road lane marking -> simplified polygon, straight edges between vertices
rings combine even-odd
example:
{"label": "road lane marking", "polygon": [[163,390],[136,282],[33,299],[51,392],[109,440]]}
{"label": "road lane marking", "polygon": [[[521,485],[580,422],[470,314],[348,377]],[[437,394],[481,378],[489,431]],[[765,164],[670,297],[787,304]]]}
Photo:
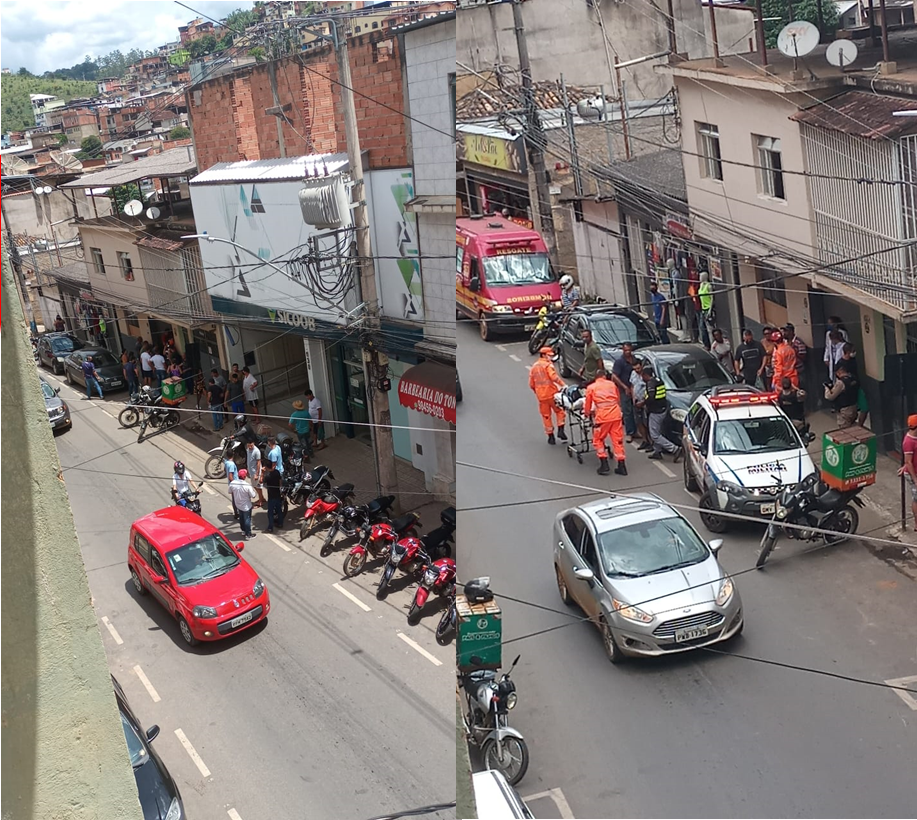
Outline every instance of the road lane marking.
{"label": "road lane marking", "polygon": [[203,777],[210,777],[211,773],[184,733],[182,729],[178,728],[174,733],[201,773]]}
{"label": "road lane marking", "polygon": [[338,591],[348,598],[363,610],[367,612],[371,611],[371,608],[364,603],[338,583],[335,583],[331,585]]}
{"label": "road lane marking", "polygon": [[520,357],[514,354],[510,354],[508,357],[517,362],[521,362],[522,361]]}
{"label": "road lane marking", "polygon": [[676,478],[676,474],[672,471],[666,466],[655,459],[654,463],[658,469],[660,469],[664,474],[670,478]]}
{"label": "road lane marking", "polygon": [[204,483],[202,483],[202,488],[203,486],[204,491],[211,495],[217,495],[216,491],[211,488],[208,484]]}
{"label": "road lane marking", "polygon": [[103,413],[113,419],[115,419],[115,416],[107,410],[103,408],[101,408]]}
{"label": "road lane marking", "polygon": [[[888,680],[884,682],[890,686],[905,687],[917,690],[917,686],[912,686],[917,683],[917,675]],[[911,710],[917,711],[917,698],[908,693],[898,689],[894,689],[893,691],[900,697]]]}
{"label": "road lane marking", "polygon": [[123,640],[107,616],[103,616],[102,621],[105,625],[117,644],[119,645],[123,644]]}
{"label": "road lane marking", "polygon": [[293,550],[282,541],[271,534],[264,532],[263,534],[270,540],[279,546],[284,550],[288,552]]}
{"label": "road lane marking", "polygon": [[555,803],[560,817],[564,820],[574,820],[574,815],[561,789],[557,788],[522,797],[523,801],[527,803],[540,799],[549,798]]}
{"label": "road lane marking", "polygon": [[531,370],[533,367],[533,365],[525,365],[525,367],[527,370]]}
{"label": "road lane marking", "polygon": [[243,820],[235,808],[231,808],[227,811],[228,817],[229,815],[230,820]]}
{"label": "road lane marking", "polygon": [[498,350],[502,352],[506,352],[506,347],[503,345],[498,344],[494,347]]}
{"label": "road lane marking", "polygon": [[159,702],[161,699],[157,692],[139,665],[136,665],[133,669],[151,697],[154,703]]}
{"label": "road lane marking", "polygon": [[397,631],[397,636],[436,666],[441,666],[442,662],[401,631]]}

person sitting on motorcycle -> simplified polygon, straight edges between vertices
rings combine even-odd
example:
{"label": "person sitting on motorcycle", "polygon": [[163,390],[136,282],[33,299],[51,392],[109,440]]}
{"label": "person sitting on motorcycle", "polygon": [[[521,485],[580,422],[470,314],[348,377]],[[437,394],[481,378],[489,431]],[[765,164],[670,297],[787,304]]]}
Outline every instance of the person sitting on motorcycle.
{"label": "person sitting on motorcycle", "polygon": [[803,433],[807,432],[807,425],[805,419],[805,392],[793,384],[789,376],[784,376],[779,386],[778,397],[778,404],[785,414],[791,421],[798,432]]}
{"label": "person sitting on motorcycle", "polygon": [[244,414],[239,414],[235,416],[235,434],[236,439],[246,445],[250,442],[257,444],[258,440],[257,434],[252,423],[247,418]]}
{"label": "person sitting on motorcycle", "polygon": [[561,297],[562,306],[564,310],[569,310],[579,305],[581,297],[579,288],[574,283],[572,276],[568,275],[564,275],[558,280],[562,290]]}
{"label": "person sitting on motorcycle", "polygon": [[174,472],[172,482],[172,500],[177,502],[187,492],[200,492],[200,487],[194,483],[192,476],[181,461],[176,461],[173,466]]}

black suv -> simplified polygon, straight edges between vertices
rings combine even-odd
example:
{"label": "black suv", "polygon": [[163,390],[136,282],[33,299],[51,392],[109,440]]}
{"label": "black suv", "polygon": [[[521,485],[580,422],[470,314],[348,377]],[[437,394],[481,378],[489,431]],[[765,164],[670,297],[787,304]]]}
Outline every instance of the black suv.
{"label": "black suv", "polygon": [[603,360],[609,370],[614,361],[620,356],[623,344],[630,342],[635,349],[658,344],[660,340],[654,326],[641,314],[629,308],[605,304],[598,304],[577,307],[565,318],[560,337],[560,374],[566,378],[578,373],[584,362],[582,331],[587,329],[591,331],[594,339],[601,349]]}
{"label": "black suv", "polygon": [[79,339],[65,332],[51,332],[43,335],[39,340],[37,346],[39,365],[50,368],[56,374],[64,374],[64,362],[67,357],[76,350],[82,349],[84,345]]}

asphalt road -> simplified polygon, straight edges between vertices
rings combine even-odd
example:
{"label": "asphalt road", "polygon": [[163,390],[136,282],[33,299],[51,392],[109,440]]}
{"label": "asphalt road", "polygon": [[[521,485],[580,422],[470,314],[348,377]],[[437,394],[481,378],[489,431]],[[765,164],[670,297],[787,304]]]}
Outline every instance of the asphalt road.
{"label": "asphalt road", "polygon": [[[175,623],[152,598],[135,595],[125,566],[129,527],[136,518],[168,504],[173,460],[182,458],[196,479],[202,478],[203,453],[169,432],[137,445],[135,431],[122,430],[116,420],[119,396],[92,402],[64,385],[62,395],[72,408],[74,427],[56,438],[101,632],[111,668],[144,726],[157,723],[163,730],[154,744],[178,784],[189,816],[195,820],[260,820],[267,818],[364,818],[455,799],[454,649],[437,646],[433,634],[438,616],[432,615],[413,628],[405,622],[411,592],[401,588],[380,604],[374,595],[378,572],[367,572],[353,581],[341,577],[342,550],[319,559],[319,543],[311,539],[301,545],[291,526],[279,537],[262,534],[245,543],[244,555],[267,583],[273,604],[268,623],[220,642],[191,649],[184,645]],[[215,492],[201,494],[204,516],[219,525],[234,542],[241,534],[232,518],[224,481],[208,482]],[[255,530],[264,525],[265,513],[255,511]],[[361,487],[372,479],[341,475]],[[429,816],[454,817],[454,811]]]}
{"label": "asphalt road", "polygon": [[[473,326],[459,325],[459,367],[465,399],[459,406],[457,461],[511,472],[509,476],[458,465],[459,496],[458,561],[460,580],[487,574],[504,613],[504,666],[520,653],[522,658],[514,674],[519,698],[511,723],[528,738],[531,766],[518,788],[538,817],[911,817],[917,804],[917,699],[910,704],[892,690],[704,651],[614,667],[605,659],[598,630],[573,618],[560,602],[553,573],[551,527],[555,514],[581,500],[550,500],[581,491],[527,478],[531,476],[619,491],[638,488],[655,492],[675,504],[697,505],[683,488],[680,464],[654,462],[629,449],[627,477],[598,477],[594,452],[581,465],[545,442],[534,396],[527,387],[527,368],[534,360],[516,338],[484,344]],[[778,547],[764,572],[749,571],[736,577],[747,615],[744,636],[721,648],[732,653],[874,681],[911,677],[917,689],[917,600],[914,580],[895,566],[891,551],[870,551],[859,541],[803,555],[797,543]],[[753,567],[761,532],[757,527],[745,526],[727,534],[720,560],[731,574]],[[861,533],[881,524],[868,510],[861,513]],[[515,639],[563,624],[567,626],[534,637]],[[710,539],[694,512],[687,517]]]}

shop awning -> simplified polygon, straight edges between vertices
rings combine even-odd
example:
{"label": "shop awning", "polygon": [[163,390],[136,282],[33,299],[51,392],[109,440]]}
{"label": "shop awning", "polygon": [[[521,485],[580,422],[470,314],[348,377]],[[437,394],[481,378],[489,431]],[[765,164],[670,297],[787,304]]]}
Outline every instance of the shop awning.
{"label": "shop awning", "polygon": [[455,396],[456,372],[454,368],[450,368],[431,362],[424,362],[410,368],[401,376],[398,387],[399,401],[402,406],[454,424],[456,423],[456,401]]}

